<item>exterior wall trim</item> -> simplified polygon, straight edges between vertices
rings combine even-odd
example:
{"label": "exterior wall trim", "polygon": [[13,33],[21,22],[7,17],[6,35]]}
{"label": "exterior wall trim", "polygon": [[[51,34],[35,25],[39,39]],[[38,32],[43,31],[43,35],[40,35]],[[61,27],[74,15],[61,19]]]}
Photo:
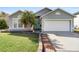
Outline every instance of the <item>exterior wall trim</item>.
{"label": "exterior wall trim", "polygon": [[71,20],[73,19],[43,19],[46,21],[66,21]]}

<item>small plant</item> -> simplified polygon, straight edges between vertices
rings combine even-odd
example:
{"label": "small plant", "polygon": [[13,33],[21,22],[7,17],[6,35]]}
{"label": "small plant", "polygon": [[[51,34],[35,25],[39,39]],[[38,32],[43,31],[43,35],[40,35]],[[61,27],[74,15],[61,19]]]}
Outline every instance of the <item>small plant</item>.
{"label": "small plant", "polygon": [[4,19],[0,19],[0,29],[7,29],[8,27],[6,21]]}

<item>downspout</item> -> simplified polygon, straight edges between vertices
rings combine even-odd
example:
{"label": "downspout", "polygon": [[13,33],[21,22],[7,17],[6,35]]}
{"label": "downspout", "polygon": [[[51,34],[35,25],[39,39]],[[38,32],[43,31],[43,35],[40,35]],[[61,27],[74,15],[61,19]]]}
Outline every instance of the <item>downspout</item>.
{"label": "downspout", "polygon": [[72,32],[74,32],[74,17],[72,20]]}

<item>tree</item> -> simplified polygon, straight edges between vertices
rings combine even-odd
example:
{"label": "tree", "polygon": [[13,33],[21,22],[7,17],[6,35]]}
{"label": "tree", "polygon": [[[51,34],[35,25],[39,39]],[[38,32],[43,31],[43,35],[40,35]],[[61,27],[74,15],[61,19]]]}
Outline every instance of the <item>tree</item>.
{"label": "tree", "polygon": [[6,21],[4,19],[0,19],[0,29],[7,29],[8,27]]}
{"label": "tree", "polygon": [[31,27],[35,24],[35,14],[31,11],[24,11],[20,20],[22,24],[23,24],[26,29],[28,25]]}
{"label": "tree", "polygon": [[8,15],[4,12],[1,12],[0,15],[0,17],[4,17]]}

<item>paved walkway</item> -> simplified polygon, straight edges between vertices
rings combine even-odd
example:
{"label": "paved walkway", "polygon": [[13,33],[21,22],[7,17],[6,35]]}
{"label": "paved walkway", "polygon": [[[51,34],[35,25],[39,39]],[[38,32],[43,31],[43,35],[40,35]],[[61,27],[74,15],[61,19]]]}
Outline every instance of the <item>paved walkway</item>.
{"label": "paved walkway", "polygon": [[42,52],[52,52],[57,51],[55,49],[50,42],[48,38],[47,34],[41,34],[42,45],[44,46],[42,46],[43,48]]}
{"label": "paved walkway", "polygon": [[52,43],[53,44],[57,51],[66,52],[64,51],[71,52],[77,52],[78,51],[79,53],[79,34],[75,33],[67,32],[56,32],[52,33],[48,33],[48,37],[49,37]]}

